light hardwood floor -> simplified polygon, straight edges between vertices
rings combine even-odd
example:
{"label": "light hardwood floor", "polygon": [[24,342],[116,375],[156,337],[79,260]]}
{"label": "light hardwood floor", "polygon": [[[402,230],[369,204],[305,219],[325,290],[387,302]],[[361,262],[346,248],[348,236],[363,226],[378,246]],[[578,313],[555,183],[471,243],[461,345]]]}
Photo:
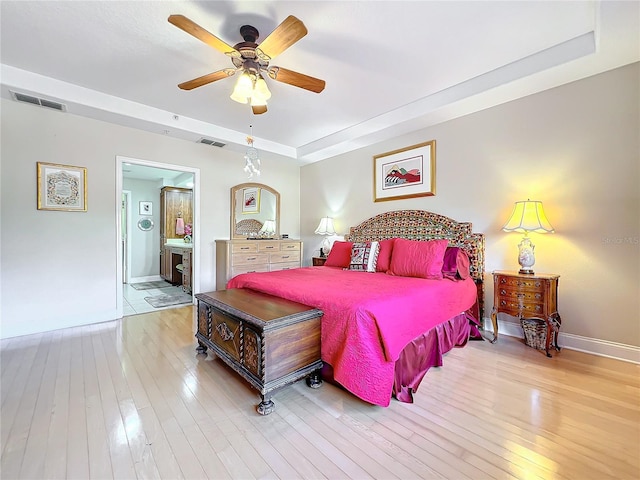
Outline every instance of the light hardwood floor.
{"label": "light hardwood floor", "polygon": [[427,372],[413,405],[392,401],[390,408],[373,407],[328,383],[313,391],[302,381],[275,394],[276,411],[265,418],[254,412],[260,396],[219,360],[195,354],[192,306],[127,317],[118,321],[1,341],[1,478],[28,478],[171,478],[310,478],[589,479],[636,479],[640,477],[640,366],[565,350],[550,359],[513,338],[501,337],[498,343],[475,342],[446,354],[444,367]]}

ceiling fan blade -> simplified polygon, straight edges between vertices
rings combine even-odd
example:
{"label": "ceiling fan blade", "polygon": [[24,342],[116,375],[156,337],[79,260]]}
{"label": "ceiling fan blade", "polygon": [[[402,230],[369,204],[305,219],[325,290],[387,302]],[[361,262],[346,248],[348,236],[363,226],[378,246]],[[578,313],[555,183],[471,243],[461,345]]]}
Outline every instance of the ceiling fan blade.
{"label": "ceiling fan blade", "polygon": [[270,67],[268,70],[269,77],[274,80],[288,84],[314,92],[319,93],[323,91],[325,87],[325,81],[303,74],[280,67]]}
{"label": "ceiling fan blade", "polygon": [[252,110],[254,115],[262,114],[266,112],[267,110],[267,106],[265,105],[260,105],[258,106],[252,106]]}
{"label": "ceiling fan blade", "polygon": [[195,23],[182,15],[172,15],[168,17],[168,21],[179,28],[210,46],[227,55],[232,56],[240,56],[240,53],[231,46]]}
{"label": "ceiling fan blade", "polygon": [[256,49],[257,55],[263,60],[268,61],[278,55],[305,36],[308,32],[304,24],[300,20],[293,16],[288,16],[277,28],[262,41]]}
{"label": "ceiling fan blade", "polygon": [[235,74],[236,70],[229,68],[220,70],[197,78],[186,82],[184,82],[178,85],[179,88],[185,90],[191,90],[198,87],[217,81],[221,79],[226,78]]}

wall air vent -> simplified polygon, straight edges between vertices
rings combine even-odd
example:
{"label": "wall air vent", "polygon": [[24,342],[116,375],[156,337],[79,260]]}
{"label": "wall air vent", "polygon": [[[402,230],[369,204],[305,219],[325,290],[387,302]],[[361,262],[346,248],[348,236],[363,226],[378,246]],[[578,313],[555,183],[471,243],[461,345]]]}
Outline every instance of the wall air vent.
{"label": "wall air vent", "polygon": [[40,106],[47,108],[65,112],[67,111],[66,105],[50,100],[45,99],[22,93],[16,92],[11,91],[12,96],[15,100],[19,102],[28,103]]}
{"label": "wall air vent", "polygon": [[224,147],[226,144],[210,139],[202,137],[196,142],[212,146],[219,147]]}

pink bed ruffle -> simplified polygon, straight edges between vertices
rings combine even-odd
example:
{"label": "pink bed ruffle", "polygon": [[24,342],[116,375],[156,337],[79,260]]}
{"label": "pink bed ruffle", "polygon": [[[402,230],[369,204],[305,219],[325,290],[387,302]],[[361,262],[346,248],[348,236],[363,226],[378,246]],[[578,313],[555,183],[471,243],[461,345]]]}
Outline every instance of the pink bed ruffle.
{"label": "pink bed ruffle", "polygon": [[393,395],[397,400],[407,403],[413,403],[413,395],[417,390],[426,372],[432,367],[439,367],[443,365],[443,356],[455,347],[464,347],[470,338],[483,339],[476,325],[469,322],[477,322],[469,313],[463,313],[437,326],[409,343],[403,350],[395,365]]}

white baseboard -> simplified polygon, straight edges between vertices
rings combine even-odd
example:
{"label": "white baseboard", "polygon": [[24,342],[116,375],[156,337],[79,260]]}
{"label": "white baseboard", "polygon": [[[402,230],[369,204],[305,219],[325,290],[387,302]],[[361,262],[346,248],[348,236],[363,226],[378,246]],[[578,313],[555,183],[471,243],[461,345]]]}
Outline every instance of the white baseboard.
{"label": "white baseboard", "polygon": [[155,281],[160,281],[163,279],[158,275],[154,275],[150,276],[138,277],[133,277],[130,279],[130,283],[137,283]]}
{"label": "white baseboard", "polygon": [[[576,335],[563,333],[561,329],[558,339],[558,343],[560,347],[600,356],[607,357],[636,364],[640,364],[640,347],[618,343]],[[498,319],[498,327],[499,335],[505,335],[520,338],[524,338],[522,329],[519,325],[512,322],[502,322]],[[493,332],[492,323],[490,318],[484,318],[484,326],[487,331]]]}

